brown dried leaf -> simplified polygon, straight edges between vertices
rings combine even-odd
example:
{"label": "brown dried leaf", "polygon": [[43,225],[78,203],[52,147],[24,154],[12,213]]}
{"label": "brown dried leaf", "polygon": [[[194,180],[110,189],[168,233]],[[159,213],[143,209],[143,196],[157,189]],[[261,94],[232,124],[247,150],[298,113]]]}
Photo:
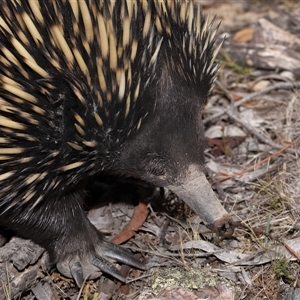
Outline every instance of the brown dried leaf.
{"label": "brown dried leaf", "polygon": [[128,240],[135,235],[135,232],[142,226],[145,221],[147,217],[149,212],[146,204],[141,202],[140,202],[138,206],[135,207],[132,218],[130,221],[122,231],[116,236],[115,235],[114,239],[111,241],[116,244],[120,244]]}
{"label": "brown dried leaf", "polygon": [[239,31],[234,35],[233,40],[239,42],[248,42],[252,40],[254,32],[254,29],[250,27],[246,28],[245,28]]}

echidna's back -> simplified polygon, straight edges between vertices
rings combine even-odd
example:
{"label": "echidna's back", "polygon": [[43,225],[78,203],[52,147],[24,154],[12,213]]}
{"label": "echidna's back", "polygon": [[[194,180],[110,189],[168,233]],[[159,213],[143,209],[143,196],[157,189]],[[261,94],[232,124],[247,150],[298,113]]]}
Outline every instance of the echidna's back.
{"label": "echidna's back", "polygon": [[[142,119],[153,111],[154,103],[142,97],[145,89],[153,83],[157,56],[161,41],[152,22],[154,8],[153,3],[149,2],[149,8],[143,7],[140,1],[78,1],[50,0],[48,1],[3,1],[0,13],[0,135],[1,151],[0,155],[1,202],[17,197],[16,206],[25,202],[38,203],[46,193],[59,185],[62,177],[65,183],[74,179],[74,174],[65,171],[81,169],[83,171],[96,163],[88,159],[98,153],[106,153],[111,144],[116,147],[140,126]],[[20,165],[24,171],[19,173]],[[19,191],[13,194],[12,189]]]}

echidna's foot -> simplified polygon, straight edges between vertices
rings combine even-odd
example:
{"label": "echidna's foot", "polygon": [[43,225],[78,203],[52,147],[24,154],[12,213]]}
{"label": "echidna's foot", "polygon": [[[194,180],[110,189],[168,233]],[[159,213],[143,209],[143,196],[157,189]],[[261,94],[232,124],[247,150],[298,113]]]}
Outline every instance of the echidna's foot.
{"label": "echidna's foot", "polygon": [[102,272],[109,274],[114,277],[123,282],[127,281],[126,280],[116,267],[107,259],[112,259],[119,262],[141,269],[146,270],[144,263],[134,258],[131,252],[119,246],[106,241],[102,241],[101,246],[97,247],[95,252],[91,252],[85,253],[80,257],[79,255],[75,255],[75,257],[67,258],[57,264],[57,269],[64,275],[68,277],[73,278],[78,286],[81,286],[85,279],[94,279],[100,276]]}

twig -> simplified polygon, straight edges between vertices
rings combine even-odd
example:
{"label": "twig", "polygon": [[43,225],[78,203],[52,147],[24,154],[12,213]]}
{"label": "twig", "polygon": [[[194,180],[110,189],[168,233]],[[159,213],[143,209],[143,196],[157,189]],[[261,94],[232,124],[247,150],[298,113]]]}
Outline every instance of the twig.
{"label": "twig", "polygon": [[234,105],[234,98],[232,93],[218,80],[217,79],[216,84],[223,92],[224,92],[226,96],[230,101],[231,104]]}
{"label": "twig", "polygon": [[282,148],[276,152],[259,162],[250,167],[249,167],[244,170],[233,174],[227,175],[227,176],[223,178],[213,182],[212,184],[216,184],[227,180],[233,177],[240,177],[246,173],[253,170],[259,166],[263,164],[273,158],[277,156],[281,153],[285,151],[289,148],[300,142],[300,137],[294,141],[290,143],[286,146]]}
{"label": "twig", "polygon": [[[243,121],[234,113],[232,109],[227,109],[226,112],[227,115],[233,120],[241,125],[246,129],[259,140],[263,143],[268,145],[275,149],[281,149],[282,147],[281,145],[276,143],[271,140],[266,138],[266,136],[262,135],[256,128],[250,125],[250,124]],[[296,154],[300,155],[300,151],[298,151],[295,149],[288,149],[289,147],[286,149],[288,153],[293,154],[298,153]]]}
{"label": "twig", "polygon": [[[295,81],[297,82],[292,82],[278,83],[271,86],[266,87],[266,88],[246,96],[233,104],[234,107],[238,107],[243,104],[257,97],[270,92],[271,91],[278,89],[285,89],[300,88],[300,81]],[[210,117],[206,118],[203,122],[205,124],[213,120],[218,118],[222,115],[226,113],[226,111],[231,108],[227,108],[222,111],[215,114]],[[218,84],[218,80],[217,83],[224,92],[224,88],[222,85]],[[231,100],[233,96],[231,96],[227,97]],[[228,90],[226,93],[227,95],[228,96]]]}
{"label": "twig", "polygon": [[[234,103],[233,102],[233,96],[220,82],[216,82],[220,88],[226,95],[229,99],[231,103],[227,108],[220,112],[204,120],[204,123],[206,123],[214,118],[219,117],[223,114],[227,114],[230,118],[242,126],[259,140],[275,149],[281,149],[282,147],[281,145],[273,142],[272,140],[268,139],[262,134],[254,127],[240,119],[234,109],[239,106],[252,99],[276,89],[281,89],[296,88],[300,87],[300,81],[295,82],[281,83],[275,84],[260,91],[251,94]],[[300,151],[292,149],[287,149],[287,152],[291,154],[296,154],[300,155]]]}

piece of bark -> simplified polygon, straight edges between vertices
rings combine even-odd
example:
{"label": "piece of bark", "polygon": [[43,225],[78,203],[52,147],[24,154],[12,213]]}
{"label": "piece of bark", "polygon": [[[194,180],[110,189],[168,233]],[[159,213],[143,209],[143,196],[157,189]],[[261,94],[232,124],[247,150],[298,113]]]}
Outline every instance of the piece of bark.
{"label": "piece of bark", "polygon": [[295,75],[300,76],[300,55],[299,51],[300,47],[300,39],[295,35],[278,27],[267,20],[262,18],[263,19],[259,19],[254,29],[253,38],[250,43],[243,43],[232,40],[225,40],[222,49],[228,54],[230,58],[238,64],[260,69],[273,70],[287,70],[295,73]]}
{"label": "piece of bark", "polygon": [[41,265],[43,270],[49,268],[46,255],[41,258],[41,256],[45,250],[31,241],[15,237],[14,237],[6,244],[0,248],[0,300],[12,299],[35,285],[38,279],[45,277],[45,276],[41,271]]}
{"label": "piece of bark", "polygon": [[300,76],[300,54],[284,46],[279,45],[275,46],[269,46],[259,45],[249,46],[248,44],[244,44],[238,43],[232,41],[230,42],[225,42],[223,48],[223,49],[231,58],[235,62],[240,65],[247,66],[260,69],[273,70],[277,69],[282,70],[288,70],[294,73],[295,75]]}
{"label": "piece of bark", "polygon": [[253,38],[251,43],[254,45],[261,44],[266,46],[271,45],[275,46],[280,45],[294,50],[299,52],[300,48],[300,39],[295,35],[287,31],[282,29],[275,25],[265,18],[260,18],[256,24],[254,31]]}
{"label": "piece of bark", "polygon": [[47,300],[56,299],[49,283],[44,283],[43,285],[40,281],[32,290],[34,294],[37,299],[38,300]]}

